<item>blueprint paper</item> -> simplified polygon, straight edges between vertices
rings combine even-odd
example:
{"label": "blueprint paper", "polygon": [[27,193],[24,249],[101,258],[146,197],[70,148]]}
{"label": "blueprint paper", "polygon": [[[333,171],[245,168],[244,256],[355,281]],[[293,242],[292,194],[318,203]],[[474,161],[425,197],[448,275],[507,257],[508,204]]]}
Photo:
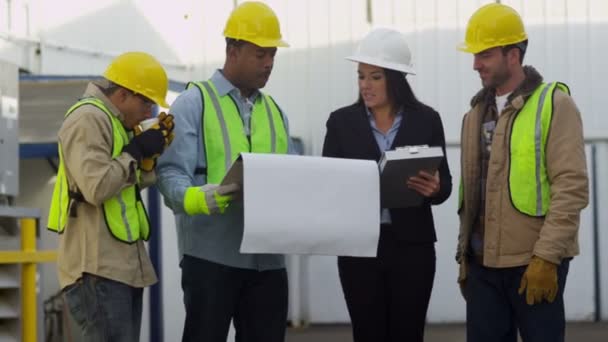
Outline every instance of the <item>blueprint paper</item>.
{"label": "blueprint paper", "polygon": [[242,153],[245,228],[241,248],[241,253],[270,253],[355,256],[376,256],[380,225],[379,176],[377,164],[373,161],[303,156],[287,155]]}

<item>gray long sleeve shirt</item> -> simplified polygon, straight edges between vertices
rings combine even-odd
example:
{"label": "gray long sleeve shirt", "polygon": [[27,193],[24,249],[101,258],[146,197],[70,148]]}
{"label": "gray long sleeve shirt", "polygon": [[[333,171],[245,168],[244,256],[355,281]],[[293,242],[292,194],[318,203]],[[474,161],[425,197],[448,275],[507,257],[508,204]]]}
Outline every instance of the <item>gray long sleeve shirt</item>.
{"label": "gray long sleeve shirt", "polygon": [[[175,117],[175,137],[172,143],[159,159],[156,170],[158,177],[158,186],[164,197],[165,204],[174,212],[177,228],[180,259],[185,254],[232,267],[261,270],[284,268],[284,259],[283,255],[267,254],[241,254],[239,251],[243,233],[244,222],[243,213],[243,203],[239,201],[231,204],[223,215],[198,215],[190,216],[185,213],[183,201],[185,192],[188,187],[206,185],[206,174],[195,174],[195,168],[206,168],[205,149],[201,122],[203,106],[200,92],[197,87],[191,87],[180,95],[172,105],[170,111]],[[252,106],[260,92],[256,92],[248,98],[243,98],[238,90],[217,70],[210,79],[217,89],[219,97],[229,94],[237,105],[247,134],[249,128]],[[287,132],[289,135],[287,119],[283,113],[283,118]],[[289,152],[293,152],[293,144],[289,140]]]}

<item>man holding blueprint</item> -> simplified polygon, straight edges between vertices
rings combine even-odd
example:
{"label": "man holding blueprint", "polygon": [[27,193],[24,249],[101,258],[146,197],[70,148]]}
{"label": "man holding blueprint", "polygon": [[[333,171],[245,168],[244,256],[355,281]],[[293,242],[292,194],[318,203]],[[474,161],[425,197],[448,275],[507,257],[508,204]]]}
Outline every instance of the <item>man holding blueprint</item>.
{"label": "man holding blueprint", "polygon": [[173,103],[171,110],[179,127],[173,146],[158,163],[159,186],[166,203],[176,215],[186,318],[182,341],[225,342],[232,319],[239,340],[259,342],[284,342],[287,314],[287,277],[283,256],[276,254],[244,254],[239,251],[243,230],[243,206],[241,201],[233,201],[234,186],[218,186],[234,160],[243,152],[282,154],[288,153],[290,143],[286,118],[273,99],[259,90],[265,86],[271,73],[277,48],[289,46],[282,39],[278,18],[272,9],[260,2],[243,2],[233,10],[225,25],[226,54],[224,68],[217,71],[206,82],[193,82]]}

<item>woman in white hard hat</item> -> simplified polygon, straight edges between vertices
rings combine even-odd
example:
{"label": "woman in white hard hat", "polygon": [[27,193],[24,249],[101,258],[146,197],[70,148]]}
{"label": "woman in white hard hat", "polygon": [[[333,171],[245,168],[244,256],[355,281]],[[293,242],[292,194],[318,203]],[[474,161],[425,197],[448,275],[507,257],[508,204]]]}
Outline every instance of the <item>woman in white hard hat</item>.
{"label": "woman in white hard hat", "polygon": [[[402,179],[405,184],[425,197],[423,204],[417,207],[381,209],[381,224],[377,258],[338,257],[339,275],[352,323],[355,342],[402,341],[423,341],[425,320],[435,274],[435,245],[436,237],[431,208],[431,204],[440,204],[449,197],[452,187],[451,174],[445,157],[435,173],[421,171],[417,176]],[[358,63],[359,100],[355,103],[337,110],[329,116],[322,155],[330,157],[379,160],[383,151],[400,146],[417,145],[442,146],[445,156],[445,140],[441,119],[436,111],[417,100],[406,79],[406,74],[415,74],[411,65],[411,54],[403,34],[389,29],[377,29],[370,32],[360,43],[355,55],[347,59]]]}

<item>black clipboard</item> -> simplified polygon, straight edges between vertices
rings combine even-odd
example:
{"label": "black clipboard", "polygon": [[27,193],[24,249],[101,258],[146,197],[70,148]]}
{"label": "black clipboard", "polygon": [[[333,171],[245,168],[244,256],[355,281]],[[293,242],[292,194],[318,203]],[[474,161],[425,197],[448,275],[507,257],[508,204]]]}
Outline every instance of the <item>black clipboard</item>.
{"label": "black clipboard", "polygon": [[380,181],[381,208],[402,208],[422,205],[424,197],[416,191],[407,187],[407,179],[418,174],[421,170],[425,170],[433,174],[438,168],[441,161],[444,157],[443,150],[441,147],[429,147],[424,145],[420,146],[409,146],[399,147],[394,150],[385,151],[379,161]]}

